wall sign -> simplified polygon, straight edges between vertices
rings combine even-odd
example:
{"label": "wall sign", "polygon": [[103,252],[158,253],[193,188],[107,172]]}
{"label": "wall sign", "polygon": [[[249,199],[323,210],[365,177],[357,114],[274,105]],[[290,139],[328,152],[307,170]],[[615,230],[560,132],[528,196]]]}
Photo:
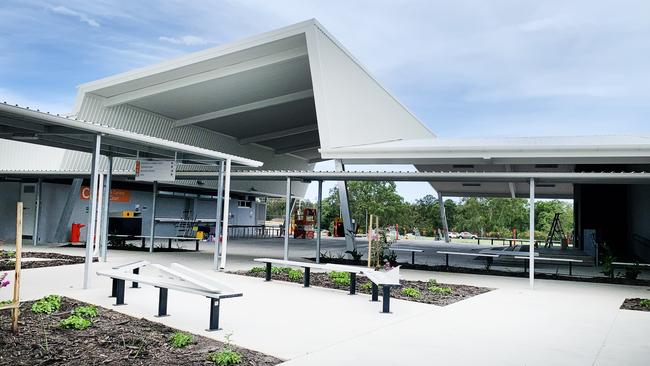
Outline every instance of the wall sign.
{"label": "wall sign", "polygon": [[[110,202],[123,202],[125,203],[130,201],[130,197],[131,193],[129,190],[121,189],[116,189],[112,188],[110,194]],[[82,186],[80,192],[80,198],[83,200],[90,200],[90,187],[86,186]]]}
{"label": "wall sign", "polygon": [[176,161],[156,160],[137,160],[135,168],[136,175],[135,178],[136,181],[147,181],[151,182],[156,181],[175,181]]}

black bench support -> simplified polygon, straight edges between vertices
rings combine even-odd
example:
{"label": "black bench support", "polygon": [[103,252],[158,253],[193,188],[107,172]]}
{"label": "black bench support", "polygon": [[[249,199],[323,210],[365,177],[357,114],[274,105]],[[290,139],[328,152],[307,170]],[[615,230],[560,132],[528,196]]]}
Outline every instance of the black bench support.
{"label": "black bench support", "polygon": [[446,266],[448,269],[449,265],[449,254],[445,254],[446,258]]}
{"label": "black bench support", "polygon": [[383,292],[383,302],[382,313],[390,313],[390,286],[384,285],[382,286]]}
{"label": "black bench support", "polygon": [[117,279],[113,279],[116,283],[116,304],[114,305],[125,305],[124,301],[125,291],[125,280]]}
{"label": "black bench support", "polygon": [[270,263],[266,263],[266,275],[265,280],[267,281],[271,281],[272,264]]}
{"label": "black bench support", "polygon": [[412,256],[412,263],[414,266],[415,262],[415,252],[411,252]]}
{"label": "black bench support", "polygon": [[376,302],[378,301],[378,285],[373,282],[372,284],[371,301]]}
{"label": "black bench support", "polygon": [[198,253],[199,249],[199,241],[201,241],[197,239],[195,242],[196,244],[195,251],[197,251]]}
{"label": "black bench support", "polygon": [[303,286],[306,288],[310,286],[310,267],[305,267],[304,270]]}
{"label": "black bench support", "polygon": [[[130,287],[134,288],[138,288],[139,286],[138,282],[132,282],[132,286]],[[139,268],[134,268],[132,272],[137,275],[139,274]]]}
{"label": "black bench support", "polygon": [[356,293],[356,273],[354,272],[350,272],[350,289],[349,294],[351,295],[355,295]]}
{"label": "black bench support", "polygon": [[141,238],[141,248],[144,249],[146,244],[146,243],[145,239],[146,240],[143,236],[143,238]]}
{"label": "black bench support", "polygon": [[108,297],[116,297],[117,295],[117,279],[113,278],[112,279],[112,286],[111,295]]}
{"label": "black bench support", "polygon": [[572,262],[569,262],[569,275],[572,276]]}
{"label": "black bench support", "polygon": [[159,295],[158,312],[157,317],[161,317],[168,316],[167,311],[168,290],[169,289],[160,287],[159,290]]}
{"label": "black bench support", "polygon": [[219,326],[219,315],[220,303],[220,299],[210,298],[210,314],[209,327],[208,331],[215,331],[220,329]]}

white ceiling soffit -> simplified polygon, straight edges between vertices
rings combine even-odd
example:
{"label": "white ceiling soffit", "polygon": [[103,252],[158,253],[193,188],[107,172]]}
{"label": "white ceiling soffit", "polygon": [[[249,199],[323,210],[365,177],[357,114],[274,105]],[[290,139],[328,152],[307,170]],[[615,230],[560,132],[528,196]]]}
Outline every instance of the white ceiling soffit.
{"label": "white ceiling soffit", "polygon": [[[106,98],[103,104],[107,107],[127,103],[177,120],[176,126],[194,124],[225,134],[232,130],[232,135],[245,143],[251,143],[262,136],[278,131],[288,131],[287,137],[296,138],[293,129],[310,129],[315,145],[307,147],[303,142],[280,147],[279,151],[285,153],[299,152],[320,147],[326,148],[387,141],[397,138],[435,137],[436,136],[391,95],[314,19],[241,41],[195,53],[170,61],[85,84],[79,87],[76,110],[80,107],[84,94],[89,93]],[[278,114],[282,106],[300,106],[304,114],[298,116],[285,107],[286,119]],[[273,148],[279,141],[260,140],[256,142]],[[237,124],[237,117],[249,121],[246,126]],[[320,157],[316,150],[308,154],[310,159]],[[261,118],[267,112],[275,118]],[[303,122],[289,121],[291,117],[297,118]],[[311,103],[313,111],[308,112]],[[317,121],[318,131],[314,130]]]}

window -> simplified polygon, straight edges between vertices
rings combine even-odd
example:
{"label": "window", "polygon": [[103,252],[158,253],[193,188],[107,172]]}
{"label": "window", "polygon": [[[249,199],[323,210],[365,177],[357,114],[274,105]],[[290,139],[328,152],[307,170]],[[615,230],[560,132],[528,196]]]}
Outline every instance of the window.
{"label": "window", "polygon": [[250,201],[238,200],[238,207],[241,208],[251,208],[252,206],[252,202]]}

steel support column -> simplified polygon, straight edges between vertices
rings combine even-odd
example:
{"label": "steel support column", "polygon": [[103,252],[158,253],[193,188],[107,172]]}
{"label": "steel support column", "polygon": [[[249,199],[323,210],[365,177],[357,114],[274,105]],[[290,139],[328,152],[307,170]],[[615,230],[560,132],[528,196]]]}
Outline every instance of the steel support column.
{"label": "steel support column", "polygon": [[[337,183],[339,194],[340,207],[344,226],[346,245],[346,250],[352,251],[356,248],[355,241],[354,230],[350,213],[349,200],[348,201],[347,181],[338,181]],[[335,160],[335,169],[337,172],[341,172],[345,171],[344,163],[340,160]]]}
{"label": "steel support column", "polygon": [[224,161],[221,161],[220,166],[218,182],[217,199],[216,224],[215,222],[215,239],[214,254],[214,263],[213,265],[215,270],[218,270],[219,266],[219,257],[221,230],[221,220],[223,209],[223,192],[224,170]]}
{"label": "steel support column", "polygon": [[288,260],[289,246],[289,230],[291,222],[290,223],[291,208],[292,210],[291,203],[291,179],[287,177],[286,183],[286,187],[285,210],[285,221],[284,244],[284,260]]}
{"label": "steel support column", "polygon": [[108,164],[105,182],[103,206],[102,211],[102,221],[103,223],[101,236],[100,255],[103,261],[106,262],[107,258],[108,234],[108,228],[110,204],[110,196],[112,175],[113,163],[113,156],[108,156]]}
{"label": "steel support column", "polygon": [[317,222],[316,245],[316,263],[320,263],[321,239],[321,230],[322,232],[321,223],[322,197],[322,181],[319,180],[318,183],[317,209]]}
{"label": "steel support column", "polygon": [[36,246],[38,242],[38,235],[40,216],[40,211],[42,192],[42,178],[38,178],[37,189],[36,205],[35,210],[35,216],[33,232],[33,245]]}
{"label": "steel support column", "polygon": [[444,204],[444,199],[442,193],[438,193],[439,207],[440,212],[441,220],[443,227],[444,237],[444,241],[448,243],[450,242],[449,237],[449,233],[447,220],[446,215],[446,210]]}
{"label": "steel support column", "polygon": [[95,135],[95,142],[92,155],[91,168],[89,212],[89,221],[87,227],[87,236],[85,252],[84,277],[83,286],[84,290],[90,288],[90,276],[92,261],[92,256],[93,250],[92,245],[94,241],[97,209],[97,193],[98,189],[97,184],[97,179],[99,164],[99,159],[101,147],[101,135]]}
{"label": "steel support column", "polygon": [[153,189],[152,200],[151,213],[150,240],[150,247],[149,252],[152,253],[154,249],[155,239],[155,229],[156,207],[156,200],[158,192],[158,182],[154,180],[153,185]]}
{"label": "steel support column", "polygon": [[529,273],[530,288],[533,289],[534,287],[534,254],[535,232],[535,181],[532,177],[529,184],[530,188],[529,203],[530,207],[529,214]]}
{"label": "steel support column", "polygon": [[227,254],[228,232],[229,211],[230,191],[231,163],[231,159],[227,159],[225,166],[224,188],[223,207],[223,215],[222,238],[222,253],[221,260],[220,269],[225,269],[226,265]]}

